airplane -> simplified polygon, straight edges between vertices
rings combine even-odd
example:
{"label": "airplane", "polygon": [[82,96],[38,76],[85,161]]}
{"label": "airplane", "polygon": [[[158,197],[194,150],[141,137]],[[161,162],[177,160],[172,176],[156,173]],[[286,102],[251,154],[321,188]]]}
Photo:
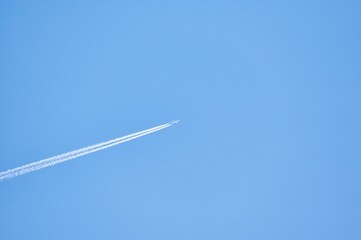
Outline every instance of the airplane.
{"label": "airplane", "polygon": [[177,123],[181,120],[174,120],[176,121],[172,121],[171,124]]}

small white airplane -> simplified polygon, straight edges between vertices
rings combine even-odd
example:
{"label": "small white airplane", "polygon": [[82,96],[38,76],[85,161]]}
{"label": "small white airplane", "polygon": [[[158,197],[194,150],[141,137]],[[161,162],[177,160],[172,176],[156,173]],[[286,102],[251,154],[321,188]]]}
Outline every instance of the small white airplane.
{"label": "small white airplane", "polygon": [[181,120],[174,120],[176,121],[172,121],[171,124],[177,123]]}

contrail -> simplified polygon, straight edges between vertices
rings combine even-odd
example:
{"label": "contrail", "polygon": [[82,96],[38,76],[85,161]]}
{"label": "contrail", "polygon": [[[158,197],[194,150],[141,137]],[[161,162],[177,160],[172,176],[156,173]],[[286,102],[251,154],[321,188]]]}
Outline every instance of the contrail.
{"label": "contrail", "polygon": [[91,153],[98,151],[132,140],[151,133],[158,131],[171,126],[179,121],[175,121],[145,130],[111,140],[86,147],[80,149],[65,153],[52,157],[12,169],[0,173],[0,181],[5,180],[27,173],[34,171],[57,164],[63,162],[85,155]]}

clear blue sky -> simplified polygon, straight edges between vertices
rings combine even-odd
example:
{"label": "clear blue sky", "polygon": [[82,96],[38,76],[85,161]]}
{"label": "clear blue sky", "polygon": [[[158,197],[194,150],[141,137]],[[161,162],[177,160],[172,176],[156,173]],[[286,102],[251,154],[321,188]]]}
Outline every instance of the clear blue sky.
{"label": "clear blue sky", "polygon": [[75,1],[16,1],[4,0],[0,4],[0,171],[178,119],[180,123],[155,134],[49,168],[0,183],[0,239],[257,239],[310,239],[361,240],[361,1]]}

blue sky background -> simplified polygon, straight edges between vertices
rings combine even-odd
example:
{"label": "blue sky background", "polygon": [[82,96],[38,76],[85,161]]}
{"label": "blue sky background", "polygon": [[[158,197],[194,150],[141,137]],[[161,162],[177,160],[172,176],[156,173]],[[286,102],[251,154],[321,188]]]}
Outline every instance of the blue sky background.
{"label": "blue sky background", "polygon": [[179,124],[143,138],[62,164],[0,183],[0,239],[291,239],[361,239],[361,110],[361,1],[92,1],[5,1],[0,2],[0,171],[178,119]]}

